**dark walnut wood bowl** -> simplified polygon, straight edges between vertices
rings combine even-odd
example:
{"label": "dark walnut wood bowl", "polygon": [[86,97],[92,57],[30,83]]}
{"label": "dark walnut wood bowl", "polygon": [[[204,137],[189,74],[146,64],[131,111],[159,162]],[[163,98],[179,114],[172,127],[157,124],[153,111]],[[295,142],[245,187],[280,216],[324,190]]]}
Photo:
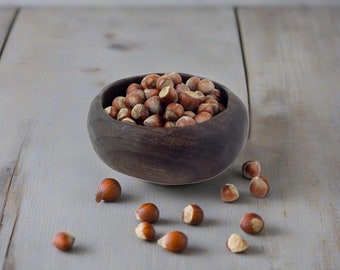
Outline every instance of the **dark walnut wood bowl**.
{"label": "dark walnut wood bowl", "polygon": [[[247,110],[241,100],[231,91],[226,87],[214,81],[216,88],[220,90],[226,109],[204,123],[196,124],[190,126],[165,128],[161,127],[149,127],[124,123],[112,118],[105,112],[104,108],[111,105],[113,99],[117,96],[125,94],[127,86],[134,82],[139,83],[145,75],[139,75],[119,80],[108,85],[94,98],[90,106],[87,123],[89,135],[95,151],[102,160],[110,167],[119,172],[151,183],[167,185],[179,185],[197,183],[212,179],[223,172],[235,159],[244,145],[248,134],[249,122]],[[193,75],[180,73],[184,82]]]}

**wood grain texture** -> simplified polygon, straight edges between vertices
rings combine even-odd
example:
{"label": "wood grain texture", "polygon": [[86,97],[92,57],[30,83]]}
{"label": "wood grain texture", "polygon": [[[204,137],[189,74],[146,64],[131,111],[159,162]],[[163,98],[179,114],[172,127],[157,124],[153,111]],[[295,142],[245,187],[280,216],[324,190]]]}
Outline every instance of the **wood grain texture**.
{"label": "wood grain texture", "polygon": [[262,247],[258,254],[264,259],[256,265],[263,269],[337,269],[340,264],[340,201],[339,197],[340,185],[339,179],[340,141],[339,103],[340,65],[340,8],[322,8],[318,9],[308,8],[241,8],[239,11],[240,23],[248,73],[252,130],[250,139],[244,153],[245,159],[258,159],[262,163],[263,173],[270,179],[272,187],[271,194],[268,198],[260,202],[257,208],[266,220],[268,229],[266,236],[259,239],[258,244]]}
{"label": "wood grain texture", "polygon": [[[1,172],[6,172],[12,179],[5,210],[6,216],[0,230],[1,250],[9,250],[1,253],[0,264],[5,269],[135,269],[160,269],[191,269],[224,268],[226,262],[233,261],[233,265],[245,266],[250,262],[225,251],[225,240],[227,235],[238,228],[239,210],[219,202],[219,187],[226,181],[234,181],[241,176],[232,168],[225,174],[211,182],[200,185],[168,188],[132,181],[125,176],[114,172],[101,162],[93,151],[86,129],[87,112],[91,101],[103,86],[122,77],[153,72],[180,71],[208,77],[227,86],[246,101],[247,97],[243,65],[233,10],[226,8],[197,8],[57,9],[23,9],[19,14],[7,44],[6,52],[0,62],[0,88]],[[134,227],[138,224],[133,213],[140,203],[153,201],[161,210],[161,218],[155,227],[158,236],[175,229],[184,231],[189,237],[189,249],[181,256],[166,252],[154,243],[145,243],[134,236]],[[106,177],[114,177],[121,181],[123,196],[115,203],[95,203],[95,195],[99,182]],[[199,203],[206,212],[206,219],[200,228],[189,227],[180,221],[182,209],[189,203]],[[76,238],[74,249],[67,254],[58,251],[51,244],[52,235],[63,230],[69,230]],[[241,210],[249,209],[241,200]]]}

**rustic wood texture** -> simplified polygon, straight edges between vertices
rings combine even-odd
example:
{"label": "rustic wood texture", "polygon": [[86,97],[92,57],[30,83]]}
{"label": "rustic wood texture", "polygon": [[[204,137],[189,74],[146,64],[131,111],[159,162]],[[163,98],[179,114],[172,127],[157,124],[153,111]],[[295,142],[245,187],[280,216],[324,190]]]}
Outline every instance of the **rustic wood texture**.
{"label": "rustic wood texture", "polygon": [[308,8],[241,8],[239,11],[240,23],[248,74],[252,128],[251,135],[244,156],[249,159],[259,159],[263,166],[263,174],[267,176],[272,184],[271,194],[267,199],[260,201],[257,208],[267,221],[268,230],[265,236],[259,240],[259,255],[262,259],[257,262],[258,269],[338,269],[340,262],[340,184],[339,180],[340,168],[339,164],[340,156],[340,109],[339,105],[340,63],[340,8],[322,8],[318,9]]}
{"label": "rustic wood texture", "polygon": [[[11,179],[7,195],[7,202],[2,216],[0,265],[5,269],[110,269],[160,269],[205,269],[214,265],[218,268],[224,267],[226,262],[236,258],[234,264],[246,266],[248,261],[226,252],[225,239],[232,230],[237,230],[239,214],[249,207],[241,203],[241,210],[219,202],[219,188],[226,181],[234,181],[240,177],[232,168],[225,174],[212,182],[199,185],[167,188],[135,181],[112,171],[98,158],[93,150],[87,133],[86,122],[90,102],[103,86],[122,77],[153,72],[181,71],[208,77],[229,87],[247,103],[246,85],[236,22],[233,10],[226,8],[177,8],[77,9],[37,9],[21,9],[8,41],[6,52],[0,60],[0,89],[1,171],[2,179]],[[156,203],[161,210],[161,218],[156,227],[158,237],[169,230],[181,230],[189,235],[189,249],[182,256],[168,253],[154,243],[145,243],[135,237],[134,228],[137,224],[134,213],[139,204],[148,201]],[[123,194],[118,202],[97,204],[94,197],[99,182],[106,177],[115,177],[121,182]],[[189,227],[180,221],[182,209],[189,203],[199,203],[206,212],[206,219],[200,228]],[[76,237],[75,248],[68,254],[60,252],[52,246],[51,241],[53,234],[67,229]]]}

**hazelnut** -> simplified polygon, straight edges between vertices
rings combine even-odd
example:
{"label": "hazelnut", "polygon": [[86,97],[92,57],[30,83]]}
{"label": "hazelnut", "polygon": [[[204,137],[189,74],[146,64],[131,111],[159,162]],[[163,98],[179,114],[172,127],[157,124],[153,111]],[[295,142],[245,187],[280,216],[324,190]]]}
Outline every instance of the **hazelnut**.
{"label": "hazelnut", "polygon": [[170,77],[166,75],[163,75],[159,77],[156,83],[156,90],[157,88],[160,92],[160,90],[167,86],[172,87],[176,86],[175,85],[174,82]]}
{"label": "hazelnut", "polygon": [[163,120],[162,116],[158,115],[159,114],[156,114],[152,115],[145,119],[143,123],[144,126],[153,127],[162,127],[163,125]]}
{"label": "hazelnut", "polygon": [[156,233],[154,228],[152,224],[148,222],[142,222],[135,228],[135,232],[138,238],[148,241],[154,241],[156,236]]}
{"label": "hazelnut", "polygon": [[141,205],[140,205],[135,212],[136,218],[141,221],[145,221],[150,223],[154,223],[158,221],[159,217],[159,210],[155,204],[151,203],[145,203]]}
{"label": "hazelnut", "polygon": [[134,121],[136,120],[133,120],[133,119],[129,117],[126,117],[120,120],[120,121],[125,123],[132,124],[138,124]]}
{"label": "hazelnut", "polygon": [[128,117],[131,117],[131,109],[127,108],[121,108],[118,112],[116,118],[116,119],[120,121],[121,120]]}
{"label": "hazelnut", "polygon": [[198,85],[200,81],[200,78],[199,78],[195,76],[192,76],[194,77],[190,77],[186,82],[187,87],[188,86],[191,91],[196,91],[198,89]]}
{"label": "hazelnut", "polygon": [[125,99],[125,103],[126,107],[131,108],[132,108],[137,104],[143,104],[145,101],[145,95],[143,90],[136,90],[126,95]]}
{"label": "hazelnut", "polygon": [[121,193],[121,186],[118,181],[112,178],[105,178],[100,184],[98,188],[98,190],[96,194],[96,202],[101,202],[99,201],[103,200],[107,202],[111,202],[115,201],[120,197]]}
{"label": "hazelnut", "polygon": [[67,251],[71,249],[72,249],[75,239],[70,233],[66,232],[59,232],[61,233],[57,233],[52,239],[52,242],[55,247],[62,251]]}
{"label": "hazelnut", "polygon": [[167,120],[174,121],[178,119],[182,116],[183,116],[184,110],[183,106],[181,104],[177,103],[172,103],[168,104],[165,110],[164,116],[162,117]]}
{"label": "hazelnut", "polygon": [[137,90],[141,90],[143,89],[141,85],[136,83],[132,83],[127,87],[126,92],[126,94],[130,94],[130,93],[135,91]]}
{"label": "hazelnut", "polygon": [[176,121],[175,126],[178,127],[192,125],[196,124],[196,121],[192,118],[188,116],[183,116],[181,117]]}
{"label": "hazelnut", "polygon": [[161,101],[166,104],[172,103],[176,103],[178,100],[178,95],[176,91],[173,87],[169,86],[165,86],[160,90],[159,95]]}
{"label": "hazelnut", "polygon": [[105,108],[104,107],[104,111],[108,114],[110,114],[112,106],[109,106]]}
{"label": "hazelnut", "polygon": [[242,167],[243,176],[250,179],[254,177],[259,176],[261,172],[261,166],[259,161],[254,160],[252,161],[248,161],[243,164]]}
{"label": "hazelnut", "polygon": [[204,111],[197,113],[194,118],[194,119],[196,122],[197,123],[202,123],[211,119],[212,117],[213,116],[209,113],[205,111]]}
{"label": "hazelnut", "polygon": [[214,115],[218,113],[219,111],[219,102],[214,99],[209,99],[205,101],[207,102],[206,103],[210,104]]}
{"label": "hazelnut", "polygon": [[181,95],[179,94],[186,91],[190,91],[189,87],[185,84],[183,83],[179,84],[178,83],[175,87],[176,91],[177,91],[178,95]]}
{"label": "hazelnut", "polygon": [[125,97],[121,96],[117,96],[117,98],[116,96],[112,102],[112,107],[116,108],[118,110],[122,109],[120,108],[124,108],[126,107],[125,102]]}
{"label": "hazelnut", "polygon": [[199,206],[195,204],[191,204],[187,206],[186,206],[183,211],[182,214],[182,218],[183,222],[188,224],[191,225],[197,225],[201,224],[204,218],[204,213],[200,206]]}
{"label": "hazelnut", "polygon": [[158,96],[153,96],[147,99],[144,104],[146,108],[151,112],[149,113],[156,114],[162,114],[164,110],[163,105],[161,101],[159,96],[157,95]]}
{"label": "hazelnut", "polygon": [[157,244],[167,250],[175,253],[179,253],[183,252],[186,248],[188,244],[188,240],[187,236],[183,233],[179,231],[172,231],[170,232],[169,232],[159,239],[158,238]]}
{"label": "hazelnut", "polygon": [[240,222],[240,226],[243,231],[249,234],[253,234],[253,235],[261,233],[264,227],[264,222],[262,218],[262,217],[255,213],[247,213],[241,218]]}
{"label": "hazelnut", "polygon": [[175,127],[176,125],[176,121],[166,121],[164,125],[165,128]]}
{"label": "hazelnut", "polygon": [[185,110],[190,111],[196,110],[197,108],[200,104],[200,100],[195,92],[189,91],[184,91],[179,94],[178,102],[183,106]]}
{"label": "hazelnut", "polygon": [[196,114],[192,111],[184,111],[183,116],[189,116],[190,118],[194,118]]}
{"label": "hazelnut", "polygon": [[214,89],[214,92],[213,90],[212,94],[218,102],[221,100],[221,91],[218,89]]}
{"label": "hazelnut", "polygon": [[112,106],[110,106],[111,108],[110,113],[109,111],[109,115],[113,118],[116,119],[116,118],[118,114],[118,112],[119,110]]}
{"label": "hazelnut", "polygon": [[235,233],[231,235],[230,236],[227,241],[226,246],[228,250],[234,253],[239,253],[243,252],[249,248],[249,245],[246,240],[245,240],[239,235]]}
{"label": "hazelnut", "polygon": [[253,178],[252,178],[249,184],[249,190],[251,194],[257,197],[261,198],[265,197],[268,193],[270,189],[269,183],[265,176],[257,176]]}
{"label": "hazelnut", "polygon": [[146,89],[144,90],[145,98],[148,99],[154,96],[158,96],[159,94],[159,90],[154,88],[150,89]]}
{"label": "hazelnut", "polygon": [[205,102],[203,103],[202,103],[198,106],[197,111],[197,113],[204,112],[209,112],[207,113],[211,114],[211,117],[214,113],[214,111],[211,103]]}
{"label": "hazelnut", "polygon": [[197,89],[206,95],[211,94],[214,92],[215,86],[213,82],[211,80],[207,79],[203,79],[198,83],[197,88]]}
{"label": "hazelnut", "polygon": [[200,101],[200,103],[202,103],[206,102],[206,96],[200,91],[198,90],[194,92],[196,96]]}
{"label": "hazelnut", "polygon": [[171,78],[175,85],[183,83],[182,82],[182,78],[180,74],[176,72],[167,72],[169,73],[165,73],[165,75]]}
{"label": "hazelnut", "polygon": [[224,202],[232,202],[236,201],[239,197],[239,192],[236,186],[232,184],[225,184],[221,189],[220,194],[221,200]]}
{"label": "hazelnut", "polygon": [[143,104],[137,104],[132,108],[131,113],[132,118],[136,119],[137,120],[145,120],[150,114],[148,108]]}
{"label": "hazelnut", "polygon": [[156,88],[156,83],[158,79],[161,76],[157,74],[149,74],[147,75],[142,79],[141,84],[141,85],[143,89],[152,88]]}

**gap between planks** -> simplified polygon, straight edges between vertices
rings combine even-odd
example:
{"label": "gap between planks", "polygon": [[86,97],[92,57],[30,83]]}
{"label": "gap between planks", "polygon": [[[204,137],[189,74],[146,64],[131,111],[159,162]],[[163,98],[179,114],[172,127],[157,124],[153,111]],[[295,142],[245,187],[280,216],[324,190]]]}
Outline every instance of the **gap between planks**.
{"label": "gap between planks", "polygon": [[2,55],[4,51],[9,37],[12,31],[14,25],[17,19],[18,15],[20,11],[19,7],[18,9],[15,9],[12,19],[10,22],[8,29],[3,42],[2,46],[0,48],[0,61],[2,56]]}

